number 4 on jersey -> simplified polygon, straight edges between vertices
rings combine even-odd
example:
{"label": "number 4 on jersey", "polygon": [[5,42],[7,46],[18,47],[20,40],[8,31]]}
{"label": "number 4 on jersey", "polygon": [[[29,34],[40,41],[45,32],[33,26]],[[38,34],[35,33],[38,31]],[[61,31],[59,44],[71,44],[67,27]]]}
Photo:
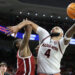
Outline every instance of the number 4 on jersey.
{"label": "number 4 on jersey", "polygon": [[48,59],[50,56],[50,51],[52,50],[48,49],[45,53],[45,57],[46,55]]}

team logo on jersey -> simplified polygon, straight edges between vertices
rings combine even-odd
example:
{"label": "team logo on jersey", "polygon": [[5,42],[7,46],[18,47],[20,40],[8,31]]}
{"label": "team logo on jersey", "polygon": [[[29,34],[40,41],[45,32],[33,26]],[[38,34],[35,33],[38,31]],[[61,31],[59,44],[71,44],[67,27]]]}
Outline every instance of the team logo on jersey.
{"label": "team logo on jersey", "polygon": [[57,45],[58,41],[54,41],[54,45]]}

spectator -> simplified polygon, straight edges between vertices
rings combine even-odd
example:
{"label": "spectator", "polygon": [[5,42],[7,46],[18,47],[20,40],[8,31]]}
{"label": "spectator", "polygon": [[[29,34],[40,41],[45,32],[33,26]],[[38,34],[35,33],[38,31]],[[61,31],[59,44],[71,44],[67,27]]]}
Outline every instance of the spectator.
{"label": "spectator", "polygon": [[7,70],[7,64],[5,62],[1,62],[0,65],[0,75],[11,75],[6,72]]}

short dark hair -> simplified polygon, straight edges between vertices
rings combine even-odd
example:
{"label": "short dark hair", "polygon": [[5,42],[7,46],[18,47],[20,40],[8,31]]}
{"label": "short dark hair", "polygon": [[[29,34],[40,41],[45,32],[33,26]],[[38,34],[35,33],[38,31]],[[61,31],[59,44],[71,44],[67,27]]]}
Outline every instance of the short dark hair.
{"label": "short dark hair", "polygon": [[7,66],[7,63],[3,62],[1,62],[0,65],[0,67],[4,65]]}
{"label": "short dark hair", "polygon": [[13,42],[13,46],[16,46],[17,43],[23,39],[17,39]]}

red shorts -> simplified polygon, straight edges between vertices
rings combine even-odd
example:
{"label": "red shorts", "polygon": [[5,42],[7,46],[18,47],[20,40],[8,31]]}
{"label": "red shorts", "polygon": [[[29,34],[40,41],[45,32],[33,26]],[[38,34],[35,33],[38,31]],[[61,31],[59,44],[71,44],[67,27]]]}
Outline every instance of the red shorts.
{"label": "red shorts", "polygon": [[37,75],[62,75],[60,73],[52,74],[44,74],[41,73]]}

